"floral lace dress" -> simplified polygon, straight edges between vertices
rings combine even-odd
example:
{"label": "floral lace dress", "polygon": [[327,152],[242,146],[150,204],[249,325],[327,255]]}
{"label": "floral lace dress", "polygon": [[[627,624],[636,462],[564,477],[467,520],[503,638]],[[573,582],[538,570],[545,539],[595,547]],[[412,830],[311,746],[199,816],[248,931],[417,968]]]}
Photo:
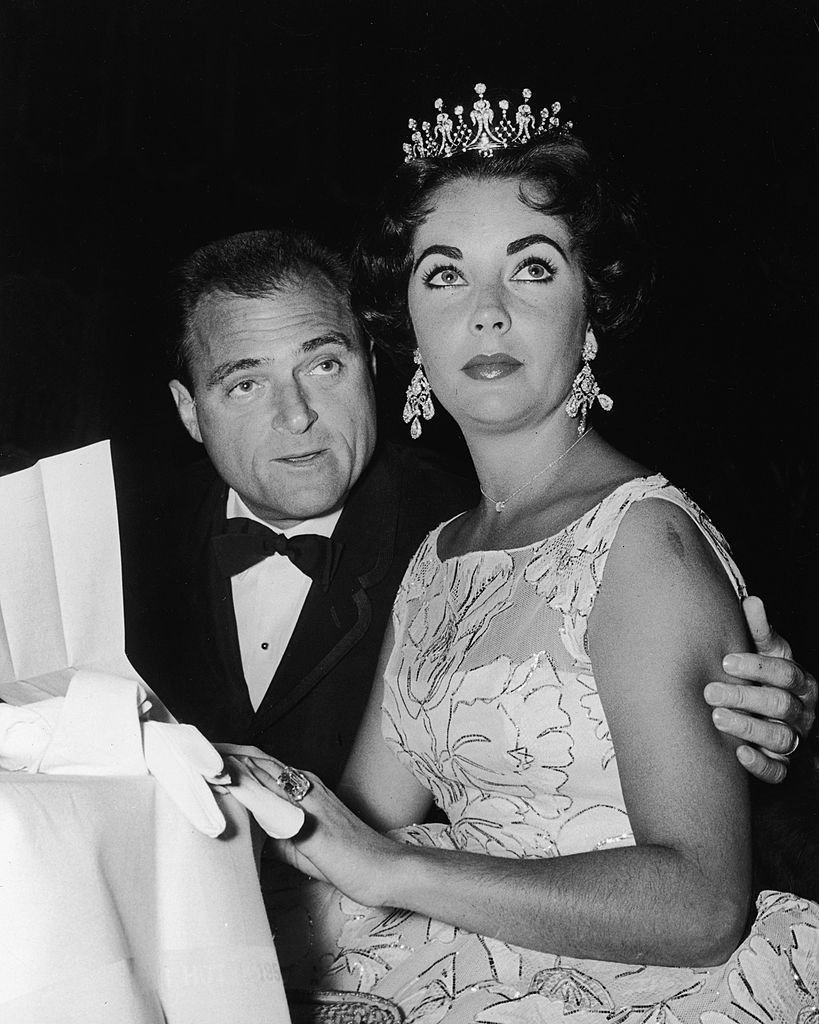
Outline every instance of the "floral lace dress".
{"label": "floral lace dress", "polygon": [[[633,501],[662,498],[683,508],[708,538],[740,594],[743,585],[722,538],[692,501],[660,476],[629,481],[560,533],[522,549],[468,554],[442,562],[437,555],[438,528],[424,542],[407,571],[394,607],[396,642],[387,672],[383,730],[394,755],[429,788],[451,824],[410,826],[397,832],[407,843],[514,858],[550,857],[634,844],[612,744],[587,653],[586,628],[616,530]],[[312,983],[324,988],[370,991],[398,1002],[409,1024],[560,1021],[674,1024],[680,1022],[760,1024],[819,1024],[819,906],[784,893],[762,893],[751,933],[723,967],[704,969],[625,965],[534,952],[402,910],[363,908],[328,886],[312,884],[312,954],[321,966]]]}

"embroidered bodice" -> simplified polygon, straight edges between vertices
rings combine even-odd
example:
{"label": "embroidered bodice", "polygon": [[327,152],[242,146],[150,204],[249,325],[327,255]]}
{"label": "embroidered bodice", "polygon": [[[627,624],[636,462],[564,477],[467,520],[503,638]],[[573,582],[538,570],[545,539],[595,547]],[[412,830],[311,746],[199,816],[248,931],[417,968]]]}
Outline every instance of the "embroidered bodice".
{"label": "embroidered bodice", "polygon": [[387,670],[388,683],[384,701],[384,736],[398,758],[427,786],[450,819],[446,845],[495,855],[524,857],[567,854],[633,842],[617,771],[615,754],[589,659],[587,626],[617,528],[633,502],[653,498],[671,501],[696,519],[740,592],[743,582],[721,535],[689,498],[659,475],[630,481],[558,533],[521,549],[475,552],[442,561],[436,548],[442,526],[429,535],[408,569],[393,611],[396,642]]}

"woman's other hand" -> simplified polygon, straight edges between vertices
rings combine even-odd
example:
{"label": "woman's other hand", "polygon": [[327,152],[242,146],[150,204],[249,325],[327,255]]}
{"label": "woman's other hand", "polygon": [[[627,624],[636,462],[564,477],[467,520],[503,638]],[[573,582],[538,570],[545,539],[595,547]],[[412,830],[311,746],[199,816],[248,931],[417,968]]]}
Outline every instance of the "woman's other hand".
{"label": "woman's other hand", "polygon": [[[270,847],[277,857],[310,877],[331,883],[348,896],[365,905],[373,906],[383,904],[385,891],[379,880],[388,878],[391,864],[402,845],[369,827],[354,814],[313,773],[303,772],[310,782],[310,789],[299,802],[292,801],[305,815],[304,825],[296,835],[285,840],[272,835]],[[271,758],[230,757],[229,764],[234,784],[230,789],[251,812],[261,827],[267,831],[268,817],[276,818],[276,802],[288,796],[275,780],[285,766]]]}
{"label": "woman's other hand", "polygon": [[791,646],[769,625],[762,600],[751,596],[743,602],[743,609],[757,653],[729,654],[722,665],[726,673],[742,681],[735,684],[712,682],[705,689],[705,699],[713,708],[712,717],[716,728],[743,741],[736,751],[738,759],[750,773],[765,782],[780,783],[787,775],[788,757],[796,748],[798,737],[805,737],[813,726],[817,699],[817,682],[814,676],[800,667],[792,658]]}

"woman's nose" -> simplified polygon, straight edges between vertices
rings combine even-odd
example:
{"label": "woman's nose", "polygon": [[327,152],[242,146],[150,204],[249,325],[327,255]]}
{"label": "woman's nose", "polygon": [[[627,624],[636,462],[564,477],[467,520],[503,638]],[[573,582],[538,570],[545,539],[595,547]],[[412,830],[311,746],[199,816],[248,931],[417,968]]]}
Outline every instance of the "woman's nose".
{"label": "woman's nose", "polygon": [[511,323],[509,314],[496,288],[486,288],[480,295],[472,314],[471,330],[473,334],[479,335],[485,333],[503,335],[509,330]]}
{"label": "woman's nose", "polygon": [[294,381],[283,388],[276,396],[273,417],[273,426],[277,431],[293,434],[301,434],[308,430],[318,417],[317,412],[312,408],[304,391],[298,382]]}

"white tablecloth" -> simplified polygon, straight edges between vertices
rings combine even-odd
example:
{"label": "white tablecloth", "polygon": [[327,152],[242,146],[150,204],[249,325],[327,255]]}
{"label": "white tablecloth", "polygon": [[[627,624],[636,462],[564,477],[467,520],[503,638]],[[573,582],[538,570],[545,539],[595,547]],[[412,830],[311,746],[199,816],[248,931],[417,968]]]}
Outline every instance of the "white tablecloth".
{"label": "white tablecloth", "polygon": [[218,797],[229,826],[223,838],[209,839],[194,829],[150,777],[63,777],[0,772],[0,1023],[18,1024],[290,1024],[278,964],[259,890],[247,814],[231,797]]}

